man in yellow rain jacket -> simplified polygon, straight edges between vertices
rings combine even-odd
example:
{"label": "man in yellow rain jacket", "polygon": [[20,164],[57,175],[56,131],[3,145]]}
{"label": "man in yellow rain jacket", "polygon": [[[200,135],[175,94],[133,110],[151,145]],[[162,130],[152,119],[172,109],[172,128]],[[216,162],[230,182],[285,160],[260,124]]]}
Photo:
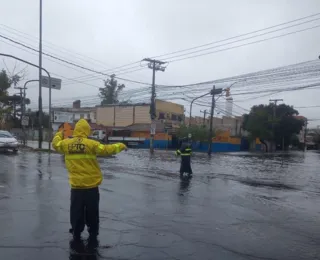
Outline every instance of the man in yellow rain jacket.
{"label": "man in yellow rain jacket", "polygon": [[97,156],[109,155],[116,154],[127,149],[125,145],[121,143],[109,145],[104,145],[87,137],[90,136],[91,130],[90,126],[86,120],[80,119],[76,124],[74,129],[72,138],[63,139],[63,131],[58,131],[55,135],[52,142],[53,148],[57,151],[65,155],[65,161],[66,167],[69,173],[69,181],[71,188],[70,220],[71,226],[70,232],[73,233],[74,238],[79,238],[86,224],[90,235],[96,237],[99,231],[99,199],[100,199],[98,186],[102,183],[103,177],[97,160]]}

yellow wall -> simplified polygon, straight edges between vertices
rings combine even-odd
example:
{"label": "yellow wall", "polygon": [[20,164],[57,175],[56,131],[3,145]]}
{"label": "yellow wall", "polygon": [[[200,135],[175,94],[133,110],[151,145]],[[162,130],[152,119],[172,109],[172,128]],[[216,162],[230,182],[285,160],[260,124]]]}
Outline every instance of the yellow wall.
{"label": "yellow wall", "polygon": [[96,118],[97,124],[103,124],[101,125],[112,127],[112,126],[119,127],[125,127],[134,124],[146,124],[151,123],[149,111],[149,106],[110,106],[106,107],[97,107],[97,113]]}
{"label": "yellow wall", "polygon": [[[96,123],[106,126],[125,127],[134,124],[151,124],[150,113],[150,105],[138,105],[136,106],[130,105],[126,106],[116,106],[98,107],[96,114]],[[184,106],[174,103],[160,100],[156,100],[156,108],[157,120],[159,117],[160,112],[165,114],[165,120],[170,122],[172,114],[174,114],[177,116],[184,116]],[[166,118],[168,114],[169,118]]]}
{"label": "yellow wall", "polygon": [[156,100],[156,114],[158,119],[161,112],[165,114],[165,118],[163,118],[167,121],[172,121],[171,118],[172,114],[176,115],[177,116],[182,116],[183,118],[184,112],[184,106],[182,105],[171,102],[164,101],[160,100]]}
{"label": "yellow wall", "polygon": [[171,102],[164,101],[160,100],[156,100],[156,110],[163,112],[166,112],[178,114],[184,114],[184,106],[182,105]]}
{"label": "yellow wall", "polygon": [[132,106],[116,106],[114,107],[115,111],[115,126],[121,127],[125,127],[134,123],[134,119],[133,115],[134,111],[134,107]]}
{"label": "yellow wall", "polygon": [[218,133],[216,137],[212,138],[212,141],[216,143],[223,143],[238,144],[236,145],[241,144],[241,138],[235,137],[231,137],[230,135],[230,131],[222,131]]}
{"label": "yellow wall", "polygon": [[114,107],[110,107],[112,106],[108,107],[98,107],[96,113],[96,120],[97,124],[101,124],[105,126],[113,126],[114,122]]}
{"label": "yellow wall", "polygon": [[261,144],[260,139],[258,138],[256,138],[256,142],[255,140],[256,144]]}
{"label": "yellow wall", "polygon": [[230,137],[229,140],[230,145],[231,144],[235,144],[240,145],[241,143],[241,138],[237,137]]}

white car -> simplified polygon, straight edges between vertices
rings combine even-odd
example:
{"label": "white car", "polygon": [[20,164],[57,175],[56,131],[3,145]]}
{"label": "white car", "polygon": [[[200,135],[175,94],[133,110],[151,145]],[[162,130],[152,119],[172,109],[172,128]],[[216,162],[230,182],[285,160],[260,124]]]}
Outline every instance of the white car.
{"label": "white car", "polygon": [[16,153],[17,151],[18,153],[18,148],[19,144],[17,140],[12,134],[7,131],[0,130],[0,150],[3,151],[11,150]]}

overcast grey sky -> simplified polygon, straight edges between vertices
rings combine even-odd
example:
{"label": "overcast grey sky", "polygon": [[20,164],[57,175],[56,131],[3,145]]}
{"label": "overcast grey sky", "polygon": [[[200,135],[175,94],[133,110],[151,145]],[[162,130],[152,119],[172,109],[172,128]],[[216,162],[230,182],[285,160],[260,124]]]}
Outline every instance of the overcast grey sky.
{"label": "overcast grey sky", "polygon": [[[101,71],[137,61],[143,58],[167,53],[231,37],[320,12],[320,0],[230,0],[221,1],[215,0],[164,0],[160,1],[142,0],[53,0],[43,0],[43,50],[86,67]],[[320,28],[260,43],[169,64],[164,73],[157,73],[157,83],[171,85],[192,83],[212,80],[315,59],[319,56]],[[0,33],[34,47],[38,48],[39,12],[39,0],[12,0],[1,3]],[[90,97],[98,93],[98,87],[102,86],[101,75],[83,84],[66,84],[61,91],[53,91],[53,103],[72,103],[72,97]],[[307,90],[274,95],[270,98],[283,98],[287,104],[298,106],[319,105],[318,96],[320,89]],[[43,66],[55,76],[69,78],[81,77],[91,73],[51,60],[43,56]],[[35,63],[39,63],[37,54],[0,38],[0,52],[9,53]],[[151,70],[147,69],[122,75],[122,77],[151,83]],[[320,108],[301,109],[299,113],[310,118],[320,118]],[[28,96],[32,101],[31,107],[37,107],[37,87],[34,83],[27,91]],[[253,104],[268,103],[269,96],[237,104],[249,109]],[[38,75],[37,69],[28,66],[28,79],[37,79]],[[141,85],[126,83],[126,90],[142,87]],[[14,61],[5,58],[5,62],[9,69],[13,69]],[[44,90],[44,107],[48,104],[48,91]],[[82,57],[80,61],[78,53],[93,59]],[[200,107],[195,107],[195,114],[199,111]],[[5,66],[2,59],[0,68]],[[63,78],[63,83],[71,83]],[[233,99],[237,103],[238,96]],[[19,63],[19,68],[25,67]]]}

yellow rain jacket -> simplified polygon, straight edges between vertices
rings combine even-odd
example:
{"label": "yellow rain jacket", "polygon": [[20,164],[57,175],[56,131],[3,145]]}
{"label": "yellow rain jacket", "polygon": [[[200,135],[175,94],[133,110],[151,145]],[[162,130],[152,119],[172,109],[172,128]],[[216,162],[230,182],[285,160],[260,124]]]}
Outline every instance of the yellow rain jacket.
{"label": "yellow rain jacket", "polygon": [[100,185],[103,179],[103,178],[97,159],[97,155],[109,155],[116,154],[127,148],[125,145],[121,143],[109,145],[105,145],[101,144],[97,141],[86,138],[91,134],[91,128],[87,121],[81,118],[76,124],[73,133],[73,137],[68,139],[63,139],[63,132],[61,131],[57,132],[54,137],[52,143],[54,149],[59,152],[64,154],[66,167],[69,173],[69,182],[72,189],[87,189],[96,187]]}

